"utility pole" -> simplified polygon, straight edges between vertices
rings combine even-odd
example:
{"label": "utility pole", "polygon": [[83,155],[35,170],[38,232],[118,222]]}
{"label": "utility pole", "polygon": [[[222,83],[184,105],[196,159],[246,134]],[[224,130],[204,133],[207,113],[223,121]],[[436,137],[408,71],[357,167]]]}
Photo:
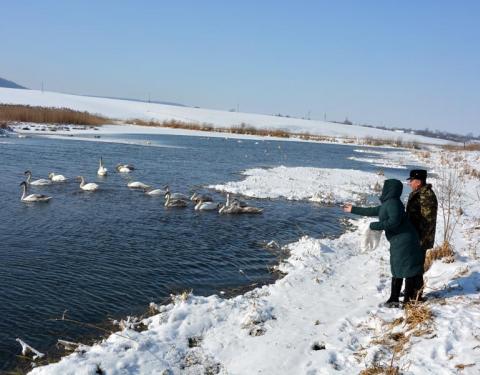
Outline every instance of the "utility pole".
{"label": "utility pole", "polygon": [[327,121],[327,115],[325,111],[324,114],[324,121]]}
{"label": "utility pole", "polygon": [[43,94],[44,90],[44,81],[42,81],[41,84],[41,91]]}

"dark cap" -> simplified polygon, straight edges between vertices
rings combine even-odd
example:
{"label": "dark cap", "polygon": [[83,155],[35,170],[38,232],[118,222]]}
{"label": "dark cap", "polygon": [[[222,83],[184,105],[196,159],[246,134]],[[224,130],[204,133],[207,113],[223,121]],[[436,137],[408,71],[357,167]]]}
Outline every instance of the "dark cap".
{"label": "dark cap", "polygon": [[422,169],[418,169],[416,170],[411,170],[410,173],[410,177],[406,179],[409,180],[417,179],[420,180],[425,181],[427,177],[427,171]]}

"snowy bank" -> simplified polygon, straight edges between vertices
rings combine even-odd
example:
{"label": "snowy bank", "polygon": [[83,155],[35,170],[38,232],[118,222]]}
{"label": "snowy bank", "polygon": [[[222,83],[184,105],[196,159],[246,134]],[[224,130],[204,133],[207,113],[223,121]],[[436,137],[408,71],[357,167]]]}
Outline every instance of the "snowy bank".
{"label": "snowy bank", "polygon": [[350,200],[359,201],[364,199],[366,195],[374,193],[383,182],[383,177],[376,174],[357,170],[299,167],[289,167],[281,166],[269,169],[257,168],[246,170],[242,174],[247,176],[243,181],[229,182],[225,184],[212,185],[208,187],[216,190],[258,198],[285,198],[289,200],[309,200],[315,202],[332,204],[344,202]]}

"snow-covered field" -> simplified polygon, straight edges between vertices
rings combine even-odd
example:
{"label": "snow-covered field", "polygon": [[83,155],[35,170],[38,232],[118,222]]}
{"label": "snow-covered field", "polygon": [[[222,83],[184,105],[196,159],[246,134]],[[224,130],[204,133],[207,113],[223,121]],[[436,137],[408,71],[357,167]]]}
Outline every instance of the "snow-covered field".
{"label": "snow-covered field", "polygon": [[[266,250],[289,254],[277,268],[287,274],[275,283],[229,299],[223,299],[217,296],[203,297],[186,294],[173,297],[171,304],[160,306],[152,305],[158,314],[143,320],[148,329],[139,333],[130,322],[124,329],[92,347],[82,346],[58,363],[34,369],[32,374],[253,374],[356,374],[367,368],[393,365],[405,374],[478,374],[480,353],[480,268],[478,263],[480,232],[480,180],[467,174],[461,177],[464,184],[462,198],[456,202],[455,213],[460,204],[463,210],[452,239],[456,254],[454,263],[435,261],[425,276],[427,283],[425,309],[433,314],[431,319],[418,326],[411,325],[403,310],[378,307],[389,296],[390,280],[388,245],[384,237],[375,251],[360,252],[361,235],[358,227],[367,220],[360,218],[350,219],[351,229],[337,239],[300,238],[297,242],[283,245],[281,249]],[[305,199],[320,191],[337,193],[342,200],[353,191],[340,189],[337,178],[342,178],[341,184],[370,184],[378,176],[358,175],[355,171],[337,172],[319,188],[317,178],[324,170],[279,167],[250,173],[244,183],[225,183],[241,194],[261,193],[263,197],[287,197],[291,199]],[[452,168],[447,170],[457,173],[479,165],[480,153],[450,154],[443,158],[440,151],[433,152],[422,162],[440,175],[446,170],[445,159]],[[437,230],[437,243],[441,239],[443,224],[440,209]],[[281,185],[276,177],[281,174],[289,177]],[[435,178],[434,183],[438,195],[441,180]]]}
{"label": "snow-covered field", "polygon": [[[296,133],[306,133],[331,137],[347,138],[361,138],[370,137],[394,140],[413,141],[422,143],[441,144],[448,143],[447,141],[410,134],[352,125],[347,125],[322,121],[298,119],[258,114],[225,111],[150,103],[113,99],[82,96],[51,92],[43,92],[36,90],[31,90],[0,88],[0,103],[9,104],[19,104],[61,108],[63,107],[102,115],[111,118],[123,120],[137,119],[162,121],[171,120],[202,124],[206,123],[221,128],[239,126],[243,123],[261,129],[280,129]],[[146,132],[157,132],[161,135],[163,130],[140,127]],[[123,133],[131,133],[130,128]],[[190,135],[190,131],[181,131]]]}

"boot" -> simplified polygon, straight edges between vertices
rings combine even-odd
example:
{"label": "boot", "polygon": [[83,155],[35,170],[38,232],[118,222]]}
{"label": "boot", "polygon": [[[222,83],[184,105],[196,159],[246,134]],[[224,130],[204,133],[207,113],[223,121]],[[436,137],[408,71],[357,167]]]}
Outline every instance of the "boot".
{"label": "boot", "polygon": [[385,307],[392,308],[396,308],[400,307],[399,297],[403,282],[403,278],[398,278],[392,277],[391,286],[391,294],[389,298],[383,305]]}
{"label": "boot", "polygon": [[423,287],[423,274],[419,274],[412,277],[405,278],[405,295],[403,298],[403,303],[423,301],[422,295]]}
{"label": "boot", "polygon": [[419,275],[417,275],[415,281],[415,288],[416,294],[415,292],[415,297],[417,301],[421,302],[425,301],[425,298],[423,296],[424,282],[423,278],[423,274]]}
{"label": "boot", "polygon": [[421,296],[423,288],[423,273],[412,277],[406,278],[405,283],[404,301],[402,302],[405,304],[412,301],[419,301],[423,300]]}

